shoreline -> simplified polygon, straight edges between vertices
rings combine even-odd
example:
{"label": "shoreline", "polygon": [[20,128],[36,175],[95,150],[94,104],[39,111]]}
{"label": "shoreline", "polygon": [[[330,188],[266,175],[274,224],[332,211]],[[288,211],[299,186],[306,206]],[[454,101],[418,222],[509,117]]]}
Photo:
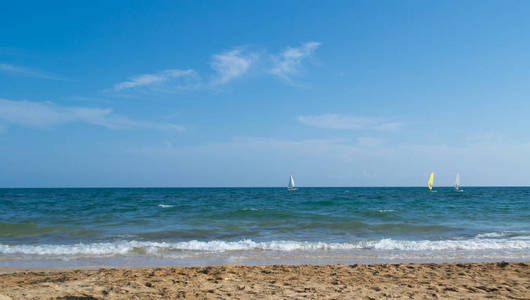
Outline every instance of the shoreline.
{"label": "shoreline", "polygon": [[288,256],[281,258],[272,256],[259,258],[255,257],[236,258],[232,257],[212,257],[175,259],[171,259],[148,256],[137,257],[131,256],[124,257],[98,258],[65,260],[49,259],[8,260],[0,261],[0,274],[7,274],[17,272],[56,272],[76,270],[85,271],[103,269],[127,269],[150,268],[181,267],[206,267],[229,266],[260,266],[283,265],[287,266],[298,265],[350,265],[354,264],[365,265],[423,264],[466,263],[474,263],[472,264],[505,262],[512,263],[523,263],[530,262],[528,256],[516,258],[512,257],[500,258],[420,258],[367,258],[308,256]]}
{"label": "shoreline", "polygon": [[227,265],[184,267],[83,267],[24,269],[10,268],[0,268],[0,299],[19,299],[23,298],[42,299],[56,298],[71,299],[75,297],[82,299],[128,299],[133,297],[146,298],[199,298],[204,299],[227,298],[353,298],[374,299],[395,297],[412,298],[463,298],[476,299],[484,297],[530,299],[530,262],[502,262],[462,263],[452,262],[445,263],[350,264],[248,265]]}
{"label": "shoreline", "polygon": [[[59,272],[82,271],[97,271],[101,269],[130,269],[183,268],[218,267],[227,266],[238,267],[275,266],[279,265],[284,266],[289,266],[310,265],[315,266],[338,265],[416,265],[468,264],[511,263],[509,264],[526,263],[530,264],[530,260],[521,258],[521,259],[510,258],[501,260],[497,259],[397,259],[314,259],[295,259],[291,258],[282,260],[265,258],[260,260],[255,259],[242,262],[226,262],[226,260],[198,260],[182,262],[177,262],[174,260],[161,260],[156,262],[164,262],[157,264],[142,264],[143,261],[126,261],[130,264],[114,264],[107,260],[96,263],[91,263],[75,265],[69,264],[59,265],[29,266],[10,266],[0,265],[0,275],[24,272],[34,273],[39,272]],[[25,263],[35,265],[35,260],[30,260]]]}

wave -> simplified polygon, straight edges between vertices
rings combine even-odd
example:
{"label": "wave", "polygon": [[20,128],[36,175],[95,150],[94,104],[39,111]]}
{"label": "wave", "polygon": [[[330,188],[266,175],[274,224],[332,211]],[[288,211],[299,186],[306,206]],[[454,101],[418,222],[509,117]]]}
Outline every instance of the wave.
{"label": "wave", "polygon": [[173,205],[161,204],[157,205],[162,208],[171,208],[175,206]]}
{"label": "wave", "polygon": [[382,213],[395,212],[395,210],[391,209],[380,209],[378,210],[377,211],[377,212]]}
{"label": "wave", "polygon": [[502,240],[494,239],[482,239],[460,240],[451,240],[431,241],[427,240],[417,241],[404,241],[388,239],[384,239],[374,243],[373,248],[377,250],[394,250],[417,251],[434,251],[457,250],[517,250],[530,249],[530,240],[514,240],[506,239]]}
{"label": "wave", "polygon": [[258,208],[248,207],[250,208],[245,207],[240,209],[242,211],[256,211],[263,210],[262,208]]}
{"label": "wave", "polygon": [[12,245],[0,244],[0,256],[8,256],[15,255],[49,257],[62,256],[78,257],[83,256],[145,255],[163,255],[168,252],[181,251],[209,252],[246,251],[279,251],[283,252],[296,251],[345,250],[396,250],[417,252],[459,250],[521,250],[525,251],[530,250],[530,239],[495,239],[489,238],[485,239],[476,238],[465,240],[441,240],[437,241],[427,240],[414,241],[389,239],[356,241],[343,243],[311,242],[307,241],[278,241],[258,242],[248,239],[237,241],[224,241],[220,240],[208,241],[200,241],[194,240],[174,243],[164,242],[126,240],[111,242],[67,244],[57,245],[52,244],[34,245]]}
{"label": "wave", "polygon": [[496,232],[482,233],[475,236],[478,238],[505,238],[507,237],[517,239],[525,239],[530,238],[530,232],[526,231],[504,231],[500,232]]}

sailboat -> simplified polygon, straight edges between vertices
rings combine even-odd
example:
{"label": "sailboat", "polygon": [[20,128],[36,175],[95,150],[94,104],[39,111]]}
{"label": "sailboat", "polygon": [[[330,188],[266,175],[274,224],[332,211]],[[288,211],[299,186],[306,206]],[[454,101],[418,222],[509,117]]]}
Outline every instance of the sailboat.
{"label": "sailboat", "polygon": [[460,174],[458,173],[457,172],[456,176],[454,188],[456,192],[457,191],[459,192],[463,191],[460,187]]}
{"label": "sailboat", "polygon": [[289,191],[293,191],[297,189],[295,186],[294,180],[292,175],[291,177],[290,175],[290,178],[289,183],[287,188]]}
{"label": "sailboat", "polygon": [[433,171],[430,175],[430,177],[427,184],[430,191],[432,192],[433,182],[434,177],[434,173]]}

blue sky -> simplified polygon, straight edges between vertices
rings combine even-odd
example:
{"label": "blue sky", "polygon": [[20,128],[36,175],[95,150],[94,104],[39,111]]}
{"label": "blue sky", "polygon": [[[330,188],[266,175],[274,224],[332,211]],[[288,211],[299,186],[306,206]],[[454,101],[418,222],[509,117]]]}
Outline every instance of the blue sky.
{"label": "blue sky", "polygon": [[10,2],[0,6],[0,187],[111,186],[285,186],[291,173],[300,186],[424,186],[431,171],[436,172],[435,185],[452,185],[457,171],[462,174],[462,185],[530,185],[530,18],[530,1],[166,1]]}

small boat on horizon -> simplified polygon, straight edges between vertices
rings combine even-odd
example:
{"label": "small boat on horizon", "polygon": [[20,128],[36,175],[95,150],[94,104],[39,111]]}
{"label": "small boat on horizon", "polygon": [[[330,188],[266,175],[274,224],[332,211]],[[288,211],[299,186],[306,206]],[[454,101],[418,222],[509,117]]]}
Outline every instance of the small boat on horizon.
{"label": "small boat on horizon", "polygon": [[289,181],[288,188],[287,186],[288,191],[293,191],[298,189],[295,186],[294,180],[292,175],[291,174]]}
{"label": "small boat on horizon", "polygon": [[458,172],[456,175],[455,183],[454,187],[455,191],[460,192],[464,191],[461,189],[460,182],[460,175]]}
{"label": "small boat on horizon", "polygon": [[432,192],[433,185],[434,173],[435,172],[431,172],[429,179],[427,184],[430,191]]}

